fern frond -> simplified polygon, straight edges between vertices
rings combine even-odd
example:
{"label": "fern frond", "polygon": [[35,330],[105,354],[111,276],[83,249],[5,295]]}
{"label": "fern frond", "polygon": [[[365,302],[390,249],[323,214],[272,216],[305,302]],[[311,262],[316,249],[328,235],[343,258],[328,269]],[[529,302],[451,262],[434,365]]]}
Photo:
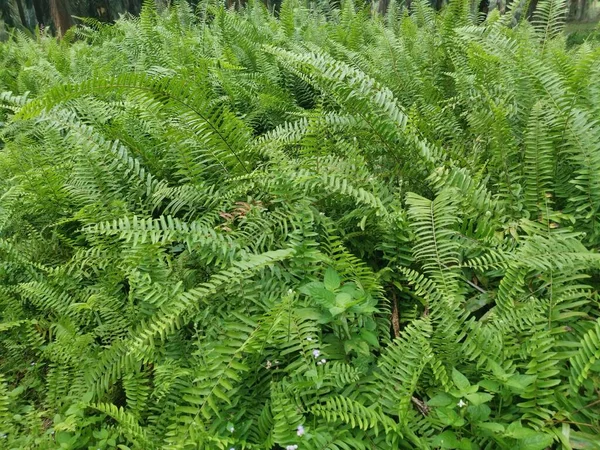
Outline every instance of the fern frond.
{"label": "fern frond", "polygon": [[527,208],[532,214],[541,213],[545,213],[548,203],[548,196],[552,194],[552,184],[554,177],[554,151],[550,136],[550,132],[545,123],[547,121],[542,104],[536,104],[532,111],[528,127],[526,139],[526,147],[524,161],[524,177],[525,181],[524,194]]}
{"label": "fern frond", "polygon": [[591,368],[598,359],[600,359],[600,319],[598,319],[595,324],[583,337],[580,342],[581,347],[574,356],[570,359],[571,367],[570,381],[571,385],[574,389],[578,388],[587,378]]}
{"label": "fern frond", "polygon": [[145,431],[139,424],[137,420],[134,416],[123,409],[112,404],[102,403],[96,403],[89,406],[102,412],[113,419],[118,422],[120,430],[127,436],[134,445],[140,446],[151,449],[156,447],[152,441],[147,437]]}
{"label": "fern frond", "polygon": [[550,39],[561,33],[564,26],[566,11],[566,2],[563,0],[544,0],[539,3],[534,13],[532,22],[542,44],[542,52]]}
{"label": "fern frond", "polygon": [[453,238],[454,232],[450,229],[457,221],[457,209],[454,203],[451,191],[443,191],[432,201],[411,193],[406,197],[409,208],[408,212],[412,220],[412,225],[418,242],[414,248],[415,257],[422,262],[424,270],[437,280],[447,295],[453,295],[456,291],[455,285],[456,272],[450,270],[458,264],[458,242]]}

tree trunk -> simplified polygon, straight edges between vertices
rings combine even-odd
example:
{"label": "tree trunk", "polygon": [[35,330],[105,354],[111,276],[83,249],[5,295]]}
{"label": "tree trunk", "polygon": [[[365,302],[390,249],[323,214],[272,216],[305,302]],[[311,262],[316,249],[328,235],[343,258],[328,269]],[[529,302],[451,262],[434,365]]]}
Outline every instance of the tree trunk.
{"label": "tree trunk", "polygon": [[533,14],[537,7],[538,1],[539,0],[531,0],[529,4],[529,7],[527,13],[527,19],[530,20],[533,15]]}
{"label": "tree trunk", "polygon": [[5,24],[4,20],[0,17],[0,42],[3,42],[7,40],[8,38],[8,33],[7,33]]}
{"label": "tree trunk", "polygon": [[24,27],[25,25],[22,20],[22,11],[23,9],[19,2],[20,0],[6,0],[4,1],[0,1],[0,15],[7,25],[11,27],[18,27],[16,28]]}
{"label": "tree trunk", "polygon": [[578,21],[584,21],[588,19],[588,11],[589,3],[591,3],[591,0],[580,0],[577,2],[575,18]]}
{"label": "tree trunk", "polygon": [[16,2],[18,11],[19,13],[20,22],[25,26],[26,26],[27,21],[22,3],[20,0],[17,0]]}
{"label": "tree trunk", "polygon": [[54,25],[57,35],[62,36],[72,25],[72,20],[65,0],[50,0],[50,12]]}
{"label": "tree trunk", "polygon": [[389,6],[389,0],[379,0],[378,10],[379,14],[384,15],[385,15]]}
{"label": "tree trunk", "polygon": [[33,0],[33,5],[36,17],[37,23],[41,24],[46,25],[49,17],[50,17],[50,13],[49,6],[48,2],[43,0]]}

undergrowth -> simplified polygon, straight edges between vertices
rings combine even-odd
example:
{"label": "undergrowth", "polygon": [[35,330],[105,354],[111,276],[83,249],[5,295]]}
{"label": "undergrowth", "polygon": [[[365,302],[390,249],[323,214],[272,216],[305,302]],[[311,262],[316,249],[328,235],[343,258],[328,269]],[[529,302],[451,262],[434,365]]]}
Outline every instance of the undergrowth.
{"label": "undergrowth", "polygon": [[339,8],[286,0],[276,18],[257,1],[236,12],[208,0],[192,9],[183,1],[160,13],[148,2],[139,18],[124,17],[112,26],[88,20],[59,41],[44,33],[28,37],[16,31],[0,47],[0,445],[1,449],[156,449],[600,449],[600,327],[598,299],[600,175],[600,43],[590,39],[567,49],[563,0],[544,0],[529,23],[522,18],[527,3],[514,2],[512,10],[480,17],[467,0],[453,0],[439,13],[423,0],[413,0],[410,12],[393,3],[385,17],[373,15],[368,6],[345,0]]}

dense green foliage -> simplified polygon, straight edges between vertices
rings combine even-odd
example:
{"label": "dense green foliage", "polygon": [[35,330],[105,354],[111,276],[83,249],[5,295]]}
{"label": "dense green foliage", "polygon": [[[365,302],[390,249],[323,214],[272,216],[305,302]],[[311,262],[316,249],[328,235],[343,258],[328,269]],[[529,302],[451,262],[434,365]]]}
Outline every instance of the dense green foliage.
{"label": "dense green foliage", "polygon": [[184,2],[161,14],[148,4],[139,19],[122,20],[111,26],[94,23],[69,32],[61,42],[43,34],[31,39],[18,34],[0,47],[0,323],[0,448],[136,449],[477,449],[600,448],[600,311],[597,295],[600,233],[600,45],[593,39],[568,49],[562,29],[563,1],[541,2],[532,23],[520,21],[520,11],[478,19],[465,0],[454,0],[439,14],[417,0],[410,16],[393,5],[387,17],[372,17],[368,9],[346,0],[339,9],[309,10],[295,0],[286,0],[277,19],[258,2],[237,13],[206,1],[193,13]]}

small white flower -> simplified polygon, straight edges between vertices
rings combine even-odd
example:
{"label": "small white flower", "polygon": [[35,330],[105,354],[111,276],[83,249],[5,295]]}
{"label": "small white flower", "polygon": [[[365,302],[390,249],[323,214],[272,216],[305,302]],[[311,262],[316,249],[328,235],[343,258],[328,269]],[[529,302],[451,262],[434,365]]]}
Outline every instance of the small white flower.
{"label": "small white flower", "polygon": [[318,360],[317,365],[321,366],[319,365],[322,365],[322,363],[323,362],[319,361]]}
{"label": "small white flower", "polygon": [[313,341],[313,338],[310,336],[305,339],[310,342]]}
{"label": "small white flower", "polygon": [[321,362],[323,364],[324,364],[328,361],[325,359],[321,359],[320,363]]}
{"label": "small white flower", "polygon": [[316,349],[312,351],[312,353],[314,357],[314,358],[318,358],[320,355],[321,354],[319,350],[317,349]]}
{"label": "small white flower", "polygon": [[288,295],[292,295],[293,294],[293,290],[291,289],[290,288],[287,292]]}
{"label": "small white flower", "polygon": [[272,364],[270,360],[269,359],[266,363],[266,368],[269,369],[272,367]]}
{"label": "small white flower", "polygon": [[296,445],[288,445],[287,447],[286,445],[286,450],[297,450],[298,448],[298,446]]}
{"label": "small white flower", "polygon": [[299,425],[297,428],[297,435],[300,437],[304,435],[305,431],[303,425]]}
{"label": "small white flower", "polygon": [[460,399],[460,401],[456,404],[461,408],[462,408],[468,404],[462,400],[464,399]]}
{"label": "small white flower", "polygon": [[228,431],[231,433],[232,433],[236,430],[235,429],[233,425],[231,425],[228,427]]}
{"label": "small white flower", "polygon": [[35,362],[31,362],[30,366],[31,364],[31,366],[35,366],[36,363]]}

